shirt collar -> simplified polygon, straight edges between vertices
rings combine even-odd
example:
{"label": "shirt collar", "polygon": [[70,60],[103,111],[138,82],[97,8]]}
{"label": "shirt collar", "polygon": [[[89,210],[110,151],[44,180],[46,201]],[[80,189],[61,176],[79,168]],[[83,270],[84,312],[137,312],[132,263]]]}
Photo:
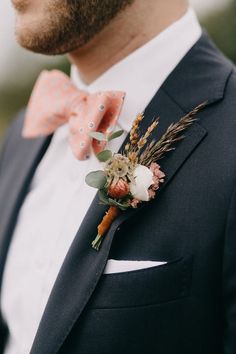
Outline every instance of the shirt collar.
{"label": "shirt collar", "polygon": [[89,85],[85,85],[81,79],[78,71],[76,67],[72,65],[71,72],[71,76],[72,80],[76,86],[91,93],[98,91],[111,90],[120,90],[126,92],[126,96],[119,120],[119,126],[127,132],[131,129],[132,123],[137,114],[143,112],[145,108],[166,79],[201,36],[202,31],[195,13],[193,9],[189,8],[185,15],[147,43],[113,66],[93,82]]}

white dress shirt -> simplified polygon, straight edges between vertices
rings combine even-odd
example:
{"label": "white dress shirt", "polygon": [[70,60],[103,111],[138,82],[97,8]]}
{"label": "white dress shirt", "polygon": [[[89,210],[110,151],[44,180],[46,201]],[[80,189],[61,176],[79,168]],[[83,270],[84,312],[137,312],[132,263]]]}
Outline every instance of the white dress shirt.
{"label": "white dress shirt", "polygon": [[[51,291],[64,259],[84,217],[97,191],[87,186],[84,180],[87,173],[101,167],[94,154],[87,161],[76,161],[67,142],[68,134],[68,126],[64,125],[57,130],[47,151],[37,169],[32,182],[30,190],[21,208],[8,255],[3,278],[1,305],[3,316],[9,328],[10,334],[6,349],[4,354],[27,354],[30,350],[41,318]],[[201,29],[193,10],[189,9],[183,17],[146,44],[112,67],[91,84],[86,86],[81,80],[76,68],[72,67],[72,79],[76,86],[91,92],[106,90],[121,90],[127,93],[118,124],[117,129],[124,128],[125,134],[110,145],[113,152],[118,150],[130,128],[137,113],[142,112],[164,81],[199,38],[201,34]]]}

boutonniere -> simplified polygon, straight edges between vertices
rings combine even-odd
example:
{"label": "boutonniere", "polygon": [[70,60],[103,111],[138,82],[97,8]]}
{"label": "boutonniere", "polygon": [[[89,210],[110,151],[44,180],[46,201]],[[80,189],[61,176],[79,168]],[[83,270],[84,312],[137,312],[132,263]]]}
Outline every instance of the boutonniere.
{"label": "boutonniere", "polygon": [[[96,237],[92,243],[94,249],[99,250],[100,246],[105,235],[109,229],[112,223],[120,213],[125,211],[130,208],[138,208],[140,204],[149,201],[155,197],[160,186],[165,180],[165,174],[162,170],[159,161],[168,152],[176,148],[172,145],[184,138],[183,132],[196,120],[195,116],[207,103],[203,103],[183,117],[176,124],[171,124],[163,135],[158,141],[150,139],[154,130],[158,128],[159,119],[155,119],[144,134],[140,134],[140,123],[144,118],[144,114],[139,114],[134,121],[129,135],[129,139],[124,148],[123,153],[113,153],[107,149],[100,152],[97,156],[100,162],[104,163],[103,170],[93,171],[86,176],[86,183],[90,186],[98,189],[100,202],[109,206],[108,210],[97,228],[98,232]],[[99,132],[94,132],[90,134],[92,138],[102,141],[110,141],[122,135],[123,131],[121,130],[106,136]]]}

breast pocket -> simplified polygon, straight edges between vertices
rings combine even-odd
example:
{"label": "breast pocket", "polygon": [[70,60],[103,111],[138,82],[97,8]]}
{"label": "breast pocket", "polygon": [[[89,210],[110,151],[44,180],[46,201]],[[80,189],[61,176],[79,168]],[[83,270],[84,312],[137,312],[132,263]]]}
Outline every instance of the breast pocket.
{"label": "breast pocket", "polygon": [[152,305],[169,301],[185,297],[189,295],[191,287],[191,279],[193,259],[192,256],[188,256],[167,263],[159,266],[121,273],[109,274],[103,274],[97,287],[90,301],[89,307],[94,308],[115,308],[141,306],[148,305]]}

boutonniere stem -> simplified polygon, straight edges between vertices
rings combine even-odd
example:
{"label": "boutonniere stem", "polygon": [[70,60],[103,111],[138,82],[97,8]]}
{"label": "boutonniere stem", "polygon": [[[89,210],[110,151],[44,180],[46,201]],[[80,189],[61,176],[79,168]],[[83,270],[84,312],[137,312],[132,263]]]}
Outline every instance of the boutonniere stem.
{"label": "boutonniere stem", "polygon": [[111,225],[116,218],[119,214],[120,213],[120,209],[119,208],[114,206],[110,206],[108,210],[102,220],[98,227],[98,233],[96,237],[92,243],[92,247],[98,251],[102,242],[102,239],[109,229]]}
{"label": "boutonniere stem", "polygon": [[[144,134],[140,134],[140,123],[144,118],[144,114],[139,114],[134,121],[129,136],[129,140],[124,149],[123,153],[113,153],[107,149],[99,153],[97,157],[104,165],[103,170],[96,171],[89,173],[86,177],[86,183],[90,186],[98,189],[99,193],[100,202],[109,206],[108,210],[98,226],[98,232],[96,237],[92,243],[92,247],[96,250],[100,248],[102,241],[113,222],[121,212],[123,212],[129,208],[137,208],[142,202],[147,202],[156,197],[157,192],[160,186],[165,181],[165,173],[160,169],[159,160],[167,153],[175,149],[174,144],[183,139],[182,133],[196,121],[196,114],[207,105],[203,103],[184,116],[176,123],[171,124],[163,135],[158,141],[154,140],[149,141],[153,132],[158,126],[159,119],[154,120],[150,125]],[[99,132],[92,132],[90,137],[107,142],[122,135],[123,131],[117,131],[106,136]]]}

